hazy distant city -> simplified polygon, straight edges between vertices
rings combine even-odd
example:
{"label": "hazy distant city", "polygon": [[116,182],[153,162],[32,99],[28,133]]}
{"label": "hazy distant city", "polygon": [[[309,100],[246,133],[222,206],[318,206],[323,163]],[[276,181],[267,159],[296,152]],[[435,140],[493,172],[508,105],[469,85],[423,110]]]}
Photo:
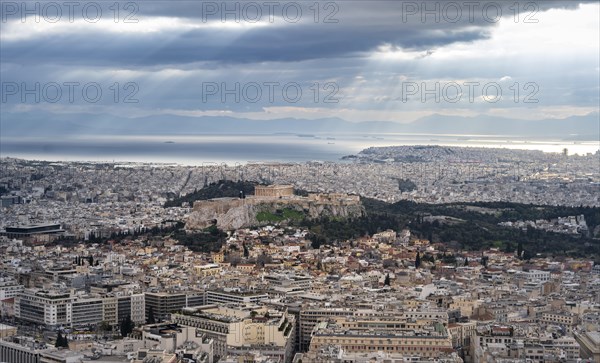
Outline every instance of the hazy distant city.
{"label": "hazy distant city", "polygon": [[304,1],[191,0],[99,1],[0,0],[0,363],[600,363],[600,4],[594,0],[480,1],[406,1],[402,0]]}

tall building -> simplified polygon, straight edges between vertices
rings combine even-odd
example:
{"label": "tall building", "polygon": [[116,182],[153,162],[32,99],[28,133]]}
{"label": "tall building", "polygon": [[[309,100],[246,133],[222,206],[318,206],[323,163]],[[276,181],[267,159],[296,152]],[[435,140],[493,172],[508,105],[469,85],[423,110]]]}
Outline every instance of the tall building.
{"label": "tall building", "polygon": [[175,293],[165,292],[145,292],[145,316],[146,322],[150,315],[151,311],[156,321],[164,321],[169,318],[170,314],[178,311],[185,307],[195,306],[199,306],[205,303],[204,293],[200,291],[190,291],[186,292],[179,292]]}
{"label": "tall building", "polygon": [[36,289],[25,289],[21,294],[16,296],[15,301],[15,316],[22,320],[39,324],[42,323],[48,326],[69,325],[72,319],[72,303],[74,299],[68,292],[51,291]]}
{"label": "tall building", "polygon": [[102,296],[96,295],[73,295],[69,292],[61,291],[49,291],[34,289],[25,289],[23,293],[15,297],[15,316],[25,321],[52,326],[71,326],[75,327],[92,326],[105,322],[114,326],[118,325],[120,321],[128,316],[137,324],[145,324],[145,317],[144,294],[136,294],[120,296],[115,296],[111,294]]}
{"label": "tall building", "polygon": [[136,324],[145,324],[146,320],[145,309],[145,295],[142,293],[138,294],[135,294],[119,296],[116,297],[117,301],[117,322],[120,322],[128,317]]}
{"label": "tall building", "polygon": [[103,299],[99,298],[77,298],[72,303],[72,318],[71,325],[75,327],[95,325],[103,321]]}
{"label": "tall building", "polygon": [[185,293],[168,293],[162,292],[158,293],[145,292],[145,307],[146,318],[147,320],[152,313],[156,321],[163,321],[168,319],[170,313],[179,310],[185,306],[186,301],[186,297]]}

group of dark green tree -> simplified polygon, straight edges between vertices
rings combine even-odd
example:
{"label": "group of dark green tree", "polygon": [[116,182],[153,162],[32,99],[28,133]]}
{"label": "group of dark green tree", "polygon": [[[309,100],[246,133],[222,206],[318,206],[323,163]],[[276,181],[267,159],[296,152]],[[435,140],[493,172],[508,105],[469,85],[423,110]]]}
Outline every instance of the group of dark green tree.
{"label": "group of dark green tree", "polygon": [[[325,216],[317,219],[305,219],[284,221],[290,226],[307,228],[313,248],[318,248],[322,245],[335,245],[359,237],[370,235],[389,229],[398,231],[407,228],[418,238],[428,239],[433,243],[443,244],[448,250],[482,250],[495,247],[505,252],[514,253],[525,260],[537,255],[546,256],[566,256],[591,258],[600,263],[600,239],[592,233],[600,223],[600,208],[586,207],[545,206],[504,202],[487,202],[436,204],[429,204],[401,201],[393,204],[367,198],[361,198],[366,212],[359,217],[347,218],[333,218]],[[228,236],[214,225],[202,231],[191,233],[185,231],[183,222],[168,223],[166,228],[156,227],[144,234],[150,236],[169,236],[175,238],[181,244],[196,252],[212,252],[219,251]],[[497,223],[509,221],[545,220],[574,215],[583,215],[591,232],[586,235],[572,235],[550,232],[529,227],[525,230],[501,226]],[[242,182],[222,181],[210,185],[186,196],[169,202],[179,206],[183,201],[192,202],[196,200],[228,196],[233,197],[239,196],[240,191],[251,193],[257,183],[248,181]],[[425,217],[429,215],[436,216],[446,216],[454,218],[452,224],[436,221],[430,222]],[[100,243],[115,238],[129,238],[133,236],[112,236],[95,241]],[[484,208],[489,212],[482,212],[472,207]]]}
{"label": "group of dark green tree", "polygon": [[[309,237],[314,248],[339,243],[354,238],[373,234],[387,229],[400,230],[407,228],[417,237],[427,239],[434,243],[442,243],[450,250],[481,250],[495,247],[505,252],[517,254],[520,258],[529,259],[537,255],[546,256],[555,256],[588,257],[600,263],[600,239],[592,234],[584,235],[571,235],[546,231],[529,227],[525,230],[500,226],[499,222],[523,220],[552,219],[563,216],[583,215],[591,232],[600,224],[600,208],[584,207],[539,206],[514,203],[467,203],[432,205],[403,201],[391,204],[371,199],[362,198],[366,213],[361,217],[346,219],[337,219],[326,217],[314,220],[305,219],[298,224],[310,230]],[[456,218],[453,223],[430,222],[425,219],[427,215],[441,215]],[[496,213],[481,213],[466,207],[479,207],[497,211]]]}

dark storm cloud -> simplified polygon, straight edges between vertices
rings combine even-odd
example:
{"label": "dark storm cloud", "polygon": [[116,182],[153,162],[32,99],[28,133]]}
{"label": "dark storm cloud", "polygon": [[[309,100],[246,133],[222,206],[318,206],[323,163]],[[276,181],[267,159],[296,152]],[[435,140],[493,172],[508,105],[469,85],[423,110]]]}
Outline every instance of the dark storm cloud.
{"label": "dark storm cloud", "polygon": [[[494,17],[494,13],[498,7],[503,17],[513,17],[516,10],[523,16],[552,9],[575,9],[584,3],[592,3],[596,1],[500,1],[452,1],[448,0],[434,1],[363,0],[344,0],[336,1],[325,0],[316,2],[320,5],[318,20],[323,23],[326,18],[339,20],[338,24],[344,24],[359,25],[368,23],[375,24],[397,24],[402,22],[423,23],[421,13],[430,11],[438,6],[441,12],[446,12],[446,19],[454,18],[455,8],[459,9],[463,16],[459,17],[457,23],[479,25],[490,25],[489,18]],[[276,17],[281,18],[284,13],[284,8],[289,7],[291,14],[296,6],[288,6],[297,3],[301,8],[303,20],[315,20],[315,1],[193,1],[152,1],[138,2],[140,15],[161,16],[170,16],[188,18],[196,18],[212,20],[221,18],[226,13],[225,9],[232,9],[232,4],[239,4],[241,17],[246,13],[251,18],[255,13],[250,10],[243,12],[244,5],[250,3],[259,4],[264,18],[271,13]],[[435,23],[433,15],[426,15],[425,22],[430,24]],[[207,10],[214,5],[218,6],[216,14],[210,15]],[[271,9],[262,5],[268,2],[274,4]],[[440,16],[439,23],[450,23]],[[335,4],[335,8],[329,6],[330,2]],[[449,5],[450,2],[459,6]],[[468,16],[473,14],[473,20]]]}
{"label": "dark storm cloud", "polygon": [[1,58],[3,62],[34,63],[41,61],[48,63],[94,65],[146,66],[166,64],[181,64],[205,61],[213,61],[229,63],[249,63],[271,61],[299,61],[311,59],[354,57],[373,50],[378,46],[386,44],[408,48],[434,47],[456,42],[466,42],[484,38],[485,34],[479,30],[465,30],[433,35],[416,29],[404,29],[399,32],[389,32],[386,28],[372,29],[366,32],[355,28],[339,32],[333,32],[310,26],[291,29],[274,29],[264,28],[249,30],[237,37],[216,35],[208,29],[189,31],[179,35],[165,34],[129,34],[117,36],[109,33],[95,34],[93,42],[87,34],[75,35],[45,36],[14,42],[3,42]]}
{"label": "dark storm cloud", "polygon": [[87,32],[79,34],[42,34],[34,38],[16,41],[4,41],[2,59],[7,62],[35,62],[41,58],[46,62],[96,64],[146,65],[188,63],[202,61],[238,62],[286,61],[353,56],[370,51],[381,44],[390,43],[396,46],[413,48],[438,46],[459,41],[469,41],[481,38],[483,34],[478,30],[449,30],[438,33],[402,24],[395,25],[341,24],[317,24],[305,22],[301,24],[280,24],[247,30],[239,29],[216,30],[211,28],[193,30],[182,33],[175,31],[141,34],[122,33],[118,34],[98,32],[92,35]]}
{"label": "dark storm cloud", "polygon": [[[431,4],[435,2],[363,1],[338,1],[339,8],[334,17],[337,23],[325,23],[324,3],[316,23],[309,8],[314,2],[303,2],[303,18],[295,24],[279,16],[263,26],[228,21],[225,27],[217,17],[202,18],[202,3],[197,1],[136,2],[138,23],[130,26],[122,21],[127,12],[120,11],[120,23],[111,22],[112,12],[104,8],[100,26],[83,22],[61,24],[58,28],[44,28],[45,24],[27,23],[15,28],[14,19],[1,24],[0,67],[3,82],[26,83],[29,87],[36,82],[100,82],[106,96],[99,103],[76,102],[70,105],[65,96],[47,112],[70,112],[81,109],[101,113],[106,111],[123,116],[178,111],[212,111],[269,113],[264,108],[287,107],[333,109],[348,109],[354,111],[385,110],[395,111],[434,110],[441,105],[421,102],[401,103],[402,82],[459,81],[498,81],[506,76],[504,101],[495,104],[443,103],[441,107],[486,112],[491,106],[505,109],[518,108],[524,104],[512,102],[510,87],[516,81],[522,85],[534,81],[540,85],[539,106],[575,106],[598,107],[597,60],[577,47],[573,57],[566,55],[564,44],[570,45],[569,41],[586,39],[584,31],[569,31],[574,22],[548,21],[549,8],[577,8],[580,4],[570,1],[535,2],[538,11],[535,15],[523,8],[530,1],[518,3],[522,9],[517,26],[510,7],[514,2],[478,2],[479,9],[489,4],[502,4],[503,18],[497,23],[491,22],[477,10],[473,19],[465,12],[458,22],[433,21],[431,14],[423,21],[419,12],[407,14],[407,5]],[[279,95],[273,103],[264,96],[260,102],[225,102],[217,95],[203,102],[203,82],[232,85],[246,82],[299,82],[307,96],[297,103],[287,102]],[[139,84],[138,104],[113,103],[111,87],[114,82]],[[312,99],[313,83],[337,82],[341,103],[328,104]],[[569,37],[559,49],[554,49],[554,33],[547,36],[535,31],[550,26]],[[502,25],[509,25],[511,37],[505,37],[498,43],[495,37],[502,34]],[[6,106],[21,106],[22,99],[17,93]],[[525,49],[550,44],[541,51],[523,55]],[[541,23],[523,24],[525,15],[530,15]],[[373,53],[380,47],[397,52]],[[514,51],[515,43],[526,43],[518,51]],[[495,35],[490,41],[471,44]],[[491,43],[495,44],[494,50],[484,49]],[[115,2],[101,2],[106,8]],[[31,31],[35,26],[41,26],[42,30]],[[369,114],[367,120],[378,119]]]}
{"label": "dark storm cloud", "polygon": [[[182,32],[175,28],[150,33],[108,32],[100,31],[96,28],[85,29],[75,28],[78,32],[68,31],[58,33],[42,32],[33,37],[22,39],[2,39],[0,59],[4,62],[30,64],[39,62],[72,65],[87,65],[131,67],[182,64],[207,61],[231,63],[278,62],[291,62],[312,59],[330,59],[360,56],[383,45],[407,49],[427,49],[459,42],[469,42],[486,38],[490,29],[497,24],[489,20],[496,15],[495,6],[502,6],[503,21],[515,21],[513,13],[506,2],[479,2],[467,9],[459,0],[462,14],[456,22],[447,21],[446,17],[455,18],[457,14],[449,14],[452,10],[443,11],[444,2],[356,1],[337,1],[334,13],[325,11],[328,2],[322,2],[316,23],[312,2],[302,2],[302,16],[297,23],[292,23],[277,10],[292,2],[279,2],[273,11],[274,19],[263,13],[261,19],[273,23],[263,27],[230,29],[198,28]],[[221,10],[210,16],[206,15],[207,2],[193,1],[147,1],[134,3],[137,8],[134,16],[142,27],[153,27],[151,17],[179,17],[201,26],[212,21],[220,24]],[[525,10],[526,3],[519,4],[523,15],[539,9],[533,17],[543,18],[542,11],[551,8],[575,8],[579,5],[573,2],[552,1],[548,2],[534,2],[536,9]],[[426,19],[421,18],[422,5],[440,4],[442,15],[426,15]],[[113,3],[102,3],[104,21],[111,21],[115,13],[107,8]],[[128,13],[122,9],[119,15],[121,22]],[[240,23],[248,23],[242,15],[238,14]],[[230,16],[226,23],[236,23]],[[220,6],[225,2],[209,2]],[[326,23],[333,20],[338,23]]]}

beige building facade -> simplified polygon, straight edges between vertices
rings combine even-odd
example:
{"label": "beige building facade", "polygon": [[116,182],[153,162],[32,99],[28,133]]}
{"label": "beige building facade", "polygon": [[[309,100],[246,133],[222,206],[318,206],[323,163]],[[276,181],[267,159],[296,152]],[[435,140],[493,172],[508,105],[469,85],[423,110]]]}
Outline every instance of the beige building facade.
{"label": "beige building facade", "polygon": [[293,186],[289,185],[277,185],[261,186],[257,185],[255,188],[255,196],[260,197],[276,197],[274,198],[294,196],[294,190]]}

